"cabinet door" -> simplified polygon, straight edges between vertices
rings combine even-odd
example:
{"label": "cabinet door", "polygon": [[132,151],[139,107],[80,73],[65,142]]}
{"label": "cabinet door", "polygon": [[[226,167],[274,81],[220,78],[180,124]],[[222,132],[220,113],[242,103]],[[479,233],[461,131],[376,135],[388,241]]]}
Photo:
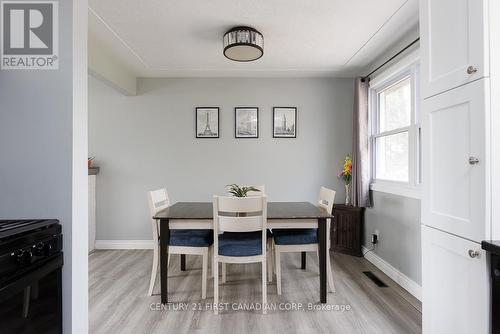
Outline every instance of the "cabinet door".
{"label": "cabinet door", "polygon": [[487,265],[486,254],[481,248],[479,244],[428,227],[422,226],[422,251],[423,273],[422,277],[423,305],[423,333],[432,334],[452,333],[457,334],[463,333],[488,334],[489,330],[490,319],[489,312],[489,279]]}
{"label": "cabinet door", "polygon": [[488,75],[487,46],[488,37],[487,20],[487,0],[420,0],[421,63],[422,97],[426,98]]}
{"label": "cabinet door", "polygon": [[483,79],[424,100],[422,104],[423,176],[422,222],[426,225],[478,242],[490,236],[490,228],[486,228],[489,220],[488,212],[490,197],[487,193],[488,175],[489,171],[486,153],[489,134],[489,123],[485,119],[489,112],[489,107],[485,97],[489,92],[488,79]]}
{"label": "cabinet door", "polygon": [[361,231],[362,217],[360,212],[357,212],[345,210],[334,210],[333,224],[331,228],[331,238],[332,242],[331,249],[335,251],[356,256],[361,256]]}

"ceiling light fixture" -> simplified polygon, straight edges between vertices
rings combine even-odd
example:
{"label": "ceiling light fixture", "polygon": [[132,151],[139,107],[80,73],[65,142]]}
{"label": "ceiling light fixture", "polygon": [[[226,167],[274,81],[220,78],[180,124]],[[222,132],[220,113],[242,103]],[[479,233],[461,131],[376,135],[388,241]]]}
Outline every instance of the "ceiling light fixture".
{"label": "ceiling light fixture", "polygon": [[223,41],[224,47],[224,56],[233,61],[246,62],[257,60],[263,56],[264,39],[262,34],[254,28],[243,26],[239,26],[229,29],[224,35]]}

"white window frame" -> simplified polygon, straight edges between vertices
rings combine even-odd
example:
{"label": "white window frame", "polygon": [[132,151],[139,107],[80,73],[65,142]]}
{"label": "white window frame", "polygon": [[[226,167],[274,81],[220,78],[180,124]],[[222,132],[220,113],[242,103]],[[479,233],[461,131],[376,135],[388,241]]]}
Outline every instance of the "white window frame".
{"label": "white window frame", "polygon": [[[370,148],[372,164],[371,165],[371,172],[372,178],[370,188],[373,191],[383,192],[417,199],[421,199],[421,146],[420,139],[421,131],[419,77],[419,60],[418,49],[409,54],[393,65],[370,80],[369,99]],[[411,122],[409,126],[405,127],[378,133],[378,121],[379,109],[378,93],[403,79],[408,76],[411,76],[412,82],[412,101],[413,107],[411,113]],[[376,179],[376,150],[375,139],[384,135],[390,135],[408,131],[408,138],[409,152],[408,150],[409,182],[404,182],[380,179]]]}

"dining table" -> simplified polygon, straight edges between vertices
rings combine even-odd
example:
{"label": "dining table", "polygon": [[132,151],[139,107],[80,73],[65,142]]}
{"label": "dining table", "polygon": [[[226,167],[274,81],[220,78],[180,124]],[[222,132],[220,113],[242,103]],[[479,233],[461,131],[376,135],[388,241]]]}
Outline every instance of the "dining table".
{"label": "dining table", "polygon": [[[327,219],[334,218],[328,211],[321,207],[308,202],[267,202],[267,227],[270,229],[305,229],[313,228],[317,229],[318,244],[319,252],[319,299],[320,303],[327,303],[327,258],[328,254],[327,243]],[[159,222],[160,234],[160,261],[161,303],[166,304],[169,302],[168,295],[168,250],[170,235],[170,230],[179,229],[213,229],[213,206],[212,202],[178,202],[152,216]],[[304,255],[301,261],[305,261]]]}

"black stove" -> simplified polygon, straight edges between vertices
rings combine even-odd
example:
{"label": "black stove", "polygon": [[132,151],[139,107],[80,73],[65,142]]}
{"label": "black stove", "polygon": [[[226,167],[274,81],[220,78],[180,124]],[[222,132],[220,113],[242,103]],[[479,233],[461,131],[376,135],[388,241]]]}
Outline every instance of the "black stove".
{"label": "black stove", "polygon": [[40,227],[43,227],[59,223],[58,220],[52,219],[44,220],[0,220],[0,239],[14,234],[18,234],[22,233],[26,231],[31,231]]}
{"label": "black stove", "polygon": [[4,334],[19,333],[55,334],[62,333],[62,317],[61,272],[63,262],[61,225],[57,219],[41,219],[39,220],[0,220],[0,333]]}

